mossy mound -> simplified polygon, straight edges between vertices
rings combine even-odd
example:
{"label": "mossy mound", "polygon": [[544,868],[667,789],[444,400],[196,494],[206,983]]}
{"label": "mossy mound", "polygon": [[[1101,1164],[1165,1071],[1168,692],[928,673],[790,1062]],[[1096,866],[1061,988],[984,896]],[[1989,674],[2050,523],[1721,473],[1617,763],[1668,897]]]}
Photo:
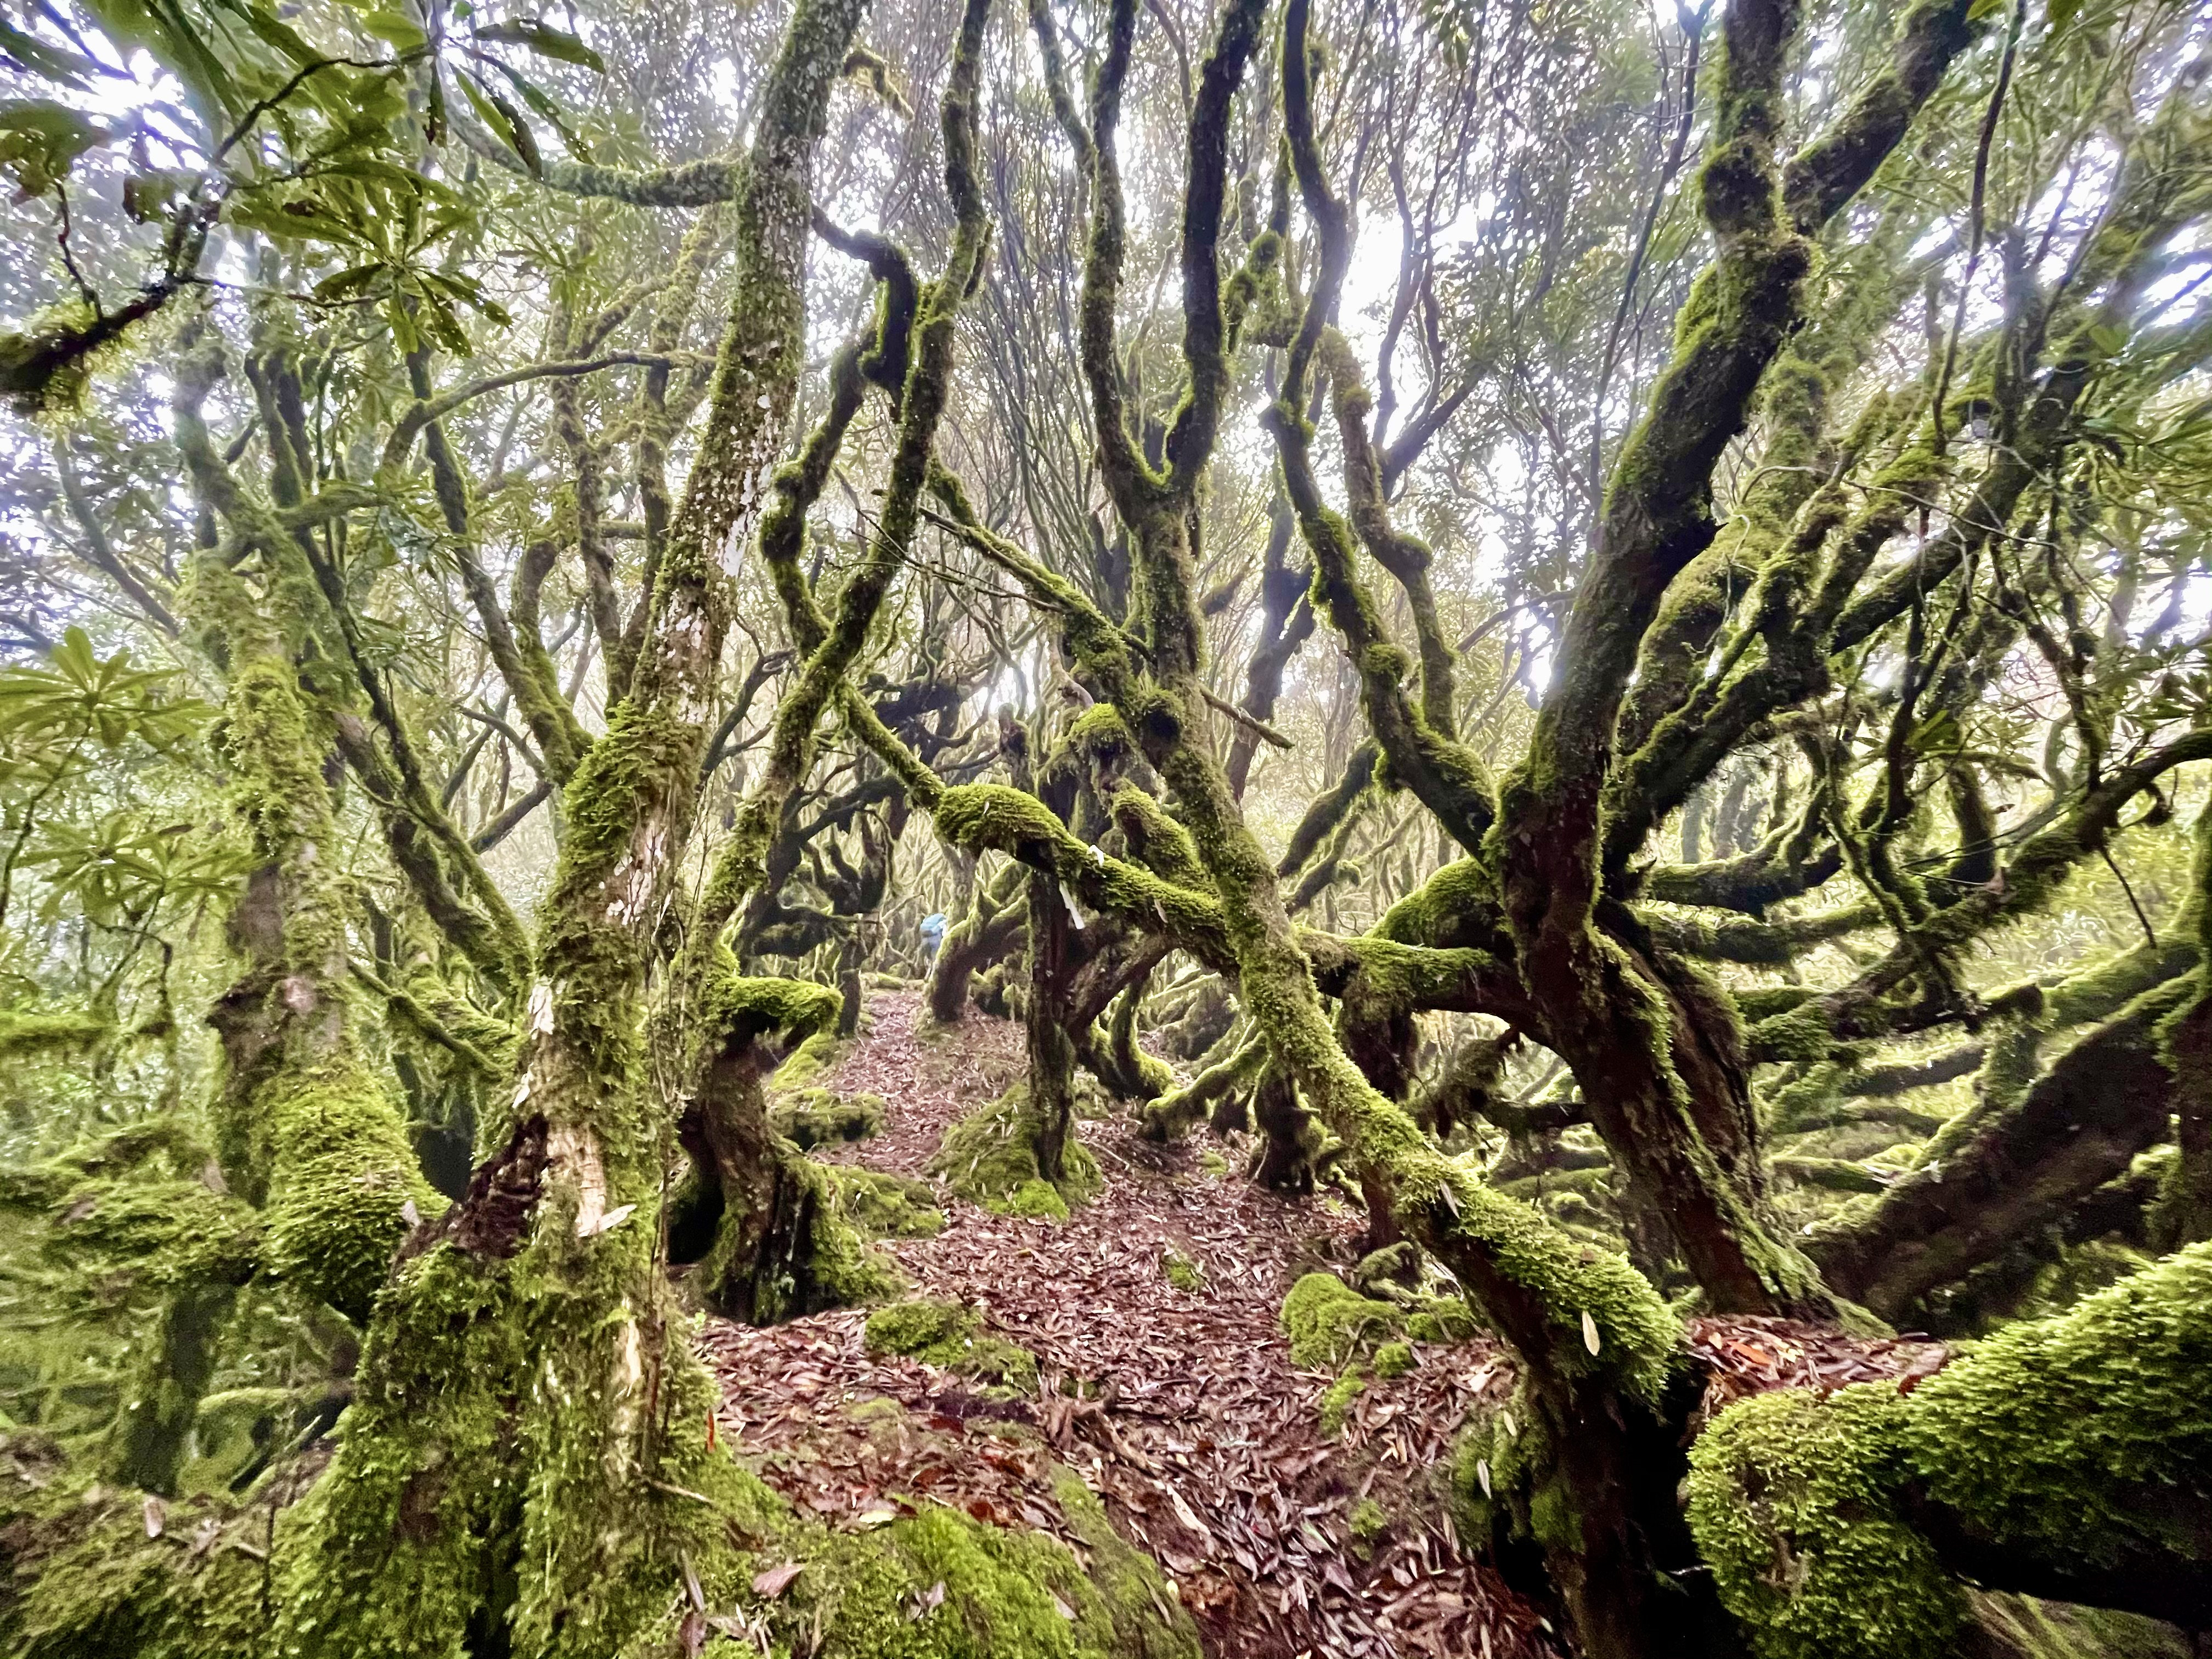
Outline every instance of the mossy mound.
{"label": "mossy mound", "polygon": [[854,1167],[825,1166],[842,1216],[854,1226],[877,1237],[925,1237],[935,1236],[945,1225],[944,1213],[934,1205],[935,1191],[927,1182]]}
{"label": "mossy mound", "polygon": [[835,1035],[834,1030],[817,1030],[788,1055],[766,1081],[771,1093],[822,1085],[842,1061],[848,1045]]}
{"label": "mossy mound", "polygon": [[865,1344],[870,1354],[903,1354],[931,1365],[1018,1393],[1034,1393],[1037,1386],[1037,1360],[1028,1350],[986,1333],[980,1313],[961,1303],[923,1299],[890,1304],[872,1314],[865,1328]]}
{"label": "mossy mound", "polygon": [[1331,1273],[1316,1272],[1299,1278],[1285,1299],[1280,1314],[1280,1324],[1290,1339],[1293,1363],[1307,1369],[1332,1369],[1341,1365],[1367,1342],[1397,1334],[1401,1327],[1400,1311],[1391,1304],[1364,1297]]}
{"label": "mossy mound", "polygon": [[1169,1284],[1179,1290],[1193,1294],[1202,1293],[1206,1288],[1205,1274],[1198,1264],[1170,1249],[1165,1249],[1161,1255],[1162,1275]]}
{"label": "mossy mound", "polygon": [[1356,1364],[1349,1369],[1323,1392],[1318,1403],[1321,1431],[1324,1437],[1333,1437],[1340,1432],[1357,1399],[1367,1387],[1367,1378],[1362,1368]]}
{"label": "mossy mound", "polygon": [[824,1088],[809,1086],[776,1101],[771,1109],[771,1119],[777,1131],[804,1150],[839,1142],[855,1142],[880,1134],[886,1121],[888,1105],[881,1096],[865,1092],[842,1097]]}
{"label": "mossy mound", "polygon": [[1464,1342],[1481,1334],[1485,1328],[1462,1297],[1423,1297],[1407,1313],[1406,1334],[1414,1341],[1437,1343]]}
{"label": "mossy mound", "polygon": [[1382,1345],[1376,1352],[1373,1361],[1376,1376],[1386,1378],[1397,1376],[1414,1369],[1417,1362],[1413,1348],[1406,1342],[1392,1341]]}
{"label": "mossy mound", "polygon": [[929,1167],[958,1195],[998,1214],[1039,1216],[1065,1221],[1069,1206],[1085,1202],[1098,1190],[1103,1180],[1094,1157],[1072,1135],[1066,1146],[1060,1178],[1048,1182],[1039,1168],[1036,1150],[1036,1123],[1029,1111],[1026,1084],[1018,1081],[1005,1094],[951,1126]]}

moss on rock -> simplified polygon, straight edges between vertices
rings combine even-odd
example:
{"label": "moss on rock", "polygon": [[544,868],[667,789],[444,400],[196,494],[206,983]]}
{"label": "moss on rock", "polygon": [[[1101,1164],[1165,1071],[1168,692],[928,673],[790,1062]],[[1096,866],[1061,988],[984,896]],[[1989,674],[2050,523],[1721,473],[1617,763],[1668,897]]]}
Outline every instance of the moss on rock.
{"label": "moss on rock", "polygon": [[824,1166],[841,1214],[856,1228],[878,1237],[927,1237],[934,1236],[944,1228],[945,1214],[934,1204],[935,1193],[927,1182],[849,1166]]}

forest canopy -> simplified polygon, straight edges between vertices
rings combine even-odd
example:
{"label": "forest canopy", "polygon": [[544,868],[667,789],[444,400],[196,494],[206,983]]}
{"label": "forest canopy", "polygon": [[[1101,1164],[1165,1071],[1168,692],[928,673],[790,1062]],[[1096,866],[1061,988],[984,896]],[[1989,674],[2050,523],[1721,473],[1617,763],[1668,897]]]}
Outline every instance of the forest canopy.
{"label": "forest canopy", "polygon": [[0,1639],[26,1656],[1380,1655],[2087,1659],[2212,1651],[2212,22],[2175,0],[1711,0],[1662,12],[1613,0],[695,0],[529,14],[459,0],[0,0]]}

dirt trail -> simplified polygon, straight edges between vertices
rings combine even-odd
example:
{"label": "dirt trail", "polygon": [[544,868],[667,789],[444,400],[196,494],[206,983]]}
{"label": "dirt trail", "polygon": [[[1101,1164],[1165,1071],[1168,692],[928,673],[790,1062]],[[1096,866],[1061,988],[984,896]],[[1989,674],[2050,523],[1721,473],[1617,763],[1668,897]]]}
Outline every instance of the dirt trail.
{"label": "dirt trail", "polygon": [[[862,1311],[834,1312],[763,1330],[712,1322],[702,1340],[726,1390],[721,1429],[770,1484],[836,1522],[866,1526],[928,1501],[951,1502],[988,1521],[1042,1528],[1079,1548],[1051,1498],[1050,1463],[1073,1467],[1100,1495],[1119,1530],[1159,1560],[1220,1659],[1446,1654],[1499,1659],[1553,1651],[1532,1611],[1456,1547],[1433,1485],[1453,1431],[1478,1394],[1507,1386],[1488,1344],[1419,1345],[1411,1373],[1369,1383],[1339,1437],[1321,1437],[1316,1401],[1332,1376],[1294,1369],[1276,1319],[1284,1294],[1302,1271],[1347,1260],[1353,1221],[1330,1205],[1278,1200],[1234,1176],[1206,1172],[1194,1147],[1156,1148],[1113,1121],[1080,1126],[1106,1176],[1103,1193],[1065,1224],[1000,1217],[953,1200],[939,1237],[890,1243],[916,1295],[959,1298],[983,1309],[993,1329],[1037,1353],[1046,1386],[1038,1402],[992,1403],[915,1360],[866,1354]],[[973,1015],[957,1032],[917,1037],[918,994],[873,993],[870,1026],[830,1082],[838,1091],[880,1093],[890,1105],[884,1134],[830,1155],[902,1175],[920,1176],[947,1124],[1001,1091],[1022,1065],[1019,1026]],[[1198,1266],[1202,1289],[1177,1290],[1163,1270],[1166,1249]],[[1088,1385],[1078,1401],[1057,1386],[1069,1377]]]}

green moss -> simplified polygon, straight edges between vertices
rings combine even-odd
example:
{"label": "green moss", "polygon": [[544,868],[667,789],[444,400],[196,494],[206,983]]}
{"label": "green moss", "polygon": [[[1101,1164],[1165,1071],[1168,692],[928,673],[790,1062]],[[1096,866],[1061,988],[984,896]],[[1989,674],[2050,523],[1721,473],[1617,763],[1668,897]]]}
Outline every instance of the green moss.
{"label": "green moss", "polygon": [[2146,1492],[2206,1485],[2212,1468],[2212,1397],[2202,1384],[2212,1373],[2212,1243],[2182,1249],[2052,1318],[2009,1326],[1914,1391],[1904,1431],[1914,1468],[1932,1498],[1955,1509],[1992,1535],[2088,1568],[2104,1565],[2127,1545],[2187,1550],[2162,1505],[2144,1501]]}
{"label": "green moss", "polygon": [[1036,1160],[1035,1137],[1039,1127],[1030,1113],[1026,1083],[1018,1081],[1005,1094],[951,1126],[929,1166],[957,1194],[997,1213],[1025,1215],[1065,1221],[1071,1205],[1084,1202],[1097,1190],[1102,1180],[1094,1158],[1074,1136],[1068,1139],[1063,1153],[1061,1178],[1056,1182],[1044,1180]]}
{"label": "green moss", "polygon": [[1344,1363],[1373,1336],[1398,1330],[1401,1317],[1394,1304],[1363,1297],[1331,1273],[1316,1272],[1301,1277],[1288,1292],[1279,1314],[1280,1324],[1290,1339],[1293,1363],[1306,1368],[1333,1368]]}
{"label": "green moss", "polygon": [[[819,987],[808,988],[825,993],[831,1001],[827,1025],[817,1028],[778,1067],[766,1081],[769,1091],[775,1091],[815,1085],[835,1070],[842,1059],[844,1046],[835,1035],[834,1024],[842,1000],[836,992]],[[762,982],[741,981],[740,984]]]}
{"label": "green moss", "polygon": [[275,1273],[358,1322],[364,1320],[387,1274],[393,1253],[410,1227],[404,1211],[411,1200],[418,1215],[436,1214],[445,1205],[422,1178],[396,1107],[375,1080],[346,1063],[306,1073],[285,1073],[257,1094],[254,1106],[267,1125],[272,1173],[266,1206],[268,1264]]}
{"label": "green moss", "polygon": [[1349,1518],[1353,1536],[1364,1543],[1371,1543],[1388,1529],[1389,1523],[1388,1513],[1377,1501],[1371,1498],[1360,1499],[1352,1510]]}
{"label": "green moss", "polygon": [[1228,1159],[1220,1152],[1207,1147],[1200,1152],[1198,1160],[1199,1168],[1206,1174],[1217,1177],[1226,1176],[1231,1168]]}
{"label": "green moss", "polygon": [[1909,1472],[1908,1406],[1892,1384],[1850,1388],[1826,1400],[1795,1389],[1759,1395],[1729,1408],[1692,1448],[1689,1520],[1723,1603],[1751,1629],[1760,1659],[1942,1659],[1967,1619],[1963,1595],[1938,1562],[1933,1546],[1899,1518],[1893,1497]]}
{"label": "green moss", "polygon": [[1164,1249],[1160,1259],[1163,1276],[1169,1284],[1177,1289],[1191,1294],[1202,1293],[1206,1287],[1206,1277],[1198,1264],[1170,1249]]}
{"label": "green moss", "polygon": [[1480,1334],[1484,1328],[1461,1297],[1436,1297],[1421,1298],[1407,1317],[1407,1335],[1414,1341],[1438,1343],[1463,1342]]}
{"label": "green moss", "polygon": [[962,1303],[917,1300],[890,1304],[872,1314],[865,1328],[864,1340],[870,1353],[907,1355],[926,1364],[1023,1393],[1034,1393],[1037,1382],[1036,1358],[1024,1348],[986,1334],[981,1315]]}
{"label": "green moss", "polygon": [[1389,1342],[1380,1346],[1374,1354],[1373,1364],[1376,1376],[1386,1378],[1397,1376],[1413,1370],[1417,1363],[1413,1351],[1406,1342]]}
{"label": "green moss", "polygon": [[70,1011],[38,1012],[18,1010],[0,1010],[0,1060],[15,1060],[76,1052],[94,1043],[112,1030],[112,1022],[94,1013]]}
{"label": "green moss", "polygon": [[1333,1437],[1341,1431],[1354,1402],[1366,1387],[1366,1376],[1358,1365],[1349,1369],[1322,1394],[1318,1404],[1320,1427],[1323,1437]]}
{"label": "green moss", "polygon": [[837,1165],[825,1167],[840,1212],[858,1229],[879,1237],[931,1237],[942,1230],[945,1218],[934,1204],[934,1192],[927,1182],[849,1166]]}
{"label": "green moss", "polygon": [[[4,1577],[0,1577],[0,1648],[23,1659],[205,1659],[263,1650],[264,1570],[254,1557],[265,1538],[266,1514],[203,1498],[171,1503],[163,1515],[161,1535],[149,1538],[140,1494],[70,1481],[58,1452],[35,1435],[15,1432],[1,1440],[0,1532],[7,1540]],[[211,1523],[206,1547],[191,1543]]]}
{"label": "green moss", "polygon": [[994,1200],[987,1206],[1004,1214],[1066,1223],[1071,1214],[1066,1201],[1054,1184],[1040,1176],[1025,1181],[1002,1200]]}
{"label": "green moss", "polygon": [[825,1089],[806,1088],[777,1102],[770,1114],[776,1130],[803,1150],[831,1143],[860,1141],[880,1133],[886,1120],[887,1103],[879,1096],[867,1092],[841,1097]]}

